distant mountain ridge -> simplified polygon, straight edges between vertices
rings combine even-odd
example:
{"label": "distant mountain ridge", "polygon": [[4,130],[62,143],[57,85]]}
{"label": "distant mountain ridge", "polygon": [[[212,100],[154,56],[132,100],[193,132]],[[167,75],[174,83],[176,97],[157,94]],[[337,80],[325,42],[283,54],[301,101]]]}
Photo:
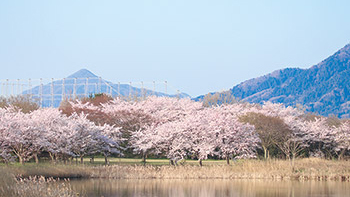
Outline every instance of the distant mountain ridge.
{"label": "distant mountain ridge", "polygon": [[78,71],[67,77],[68,78],[98,78],[98,76],[94,74],[90,71],[86,69],[82,69]]}
{"label": "distant mountain ridge", "polygon": [[235,86],[230,90],[235,97],[253,103],[261,103],[267,101],[283,103],[288,106],[294,106],[297,104],[301,104],[305,107],[307,111],[327,116],[333,114],[340,117],[346,118],[350,118],[350,43],[332,55],[318,64],[308,69],[293,68],[289,68],[278,70],[264,76],[248,80]]}
{"label": "distant mountain ridge", "polygon": [[184,93],[180,93],[172,95],[158,91],[145,88],[140,88],[132,86],[129,84],[116,84],[106,80],[94,74],[90,71],[86,69],[82,69],[69,76],[60,80],[57,80],[50,83],[40,85],[24,91],[23,90],[22,94],[29,94],[34,99],[39,102],[42,107],[58,107],[63,99],[68,99],[85,97],[96,94],[101,93],[109,94],[114,97],[116,96],[131,97],[139,97],[153,95],[159,96],[176,97],[184,98],[185,97],[190,97],[189,95]]}

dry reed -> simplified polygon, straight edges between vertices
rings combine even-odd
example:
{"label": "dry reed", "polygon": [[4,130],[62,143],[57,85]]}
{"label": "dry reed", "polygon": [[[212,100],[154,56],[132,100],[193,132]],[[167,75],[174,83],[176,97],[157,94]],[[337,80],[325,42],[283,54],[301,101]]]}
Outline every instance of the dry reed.
{"label": "dry reed", "polygon": [[110,166],[98,166],[87,169],[91,177],[96,178],[130,179],[262,179],[285,180],[329,180],[350,181],[350,162],[344,161],[335,161],[312,158],[303,159],[297,160],[294,171],[292,171],[289,161],[281,160],[269,160],[265,161],[257,160],[244,160],[236,162],[230,165],[212,165],[200,167],[191,165],[179,166],[120,166],[116,165]]}
{"label": "dry reed", "polygon": [[32,197],[44,196],[49,197],[73,197],[82,196],[78,193],[74,192],[68,180],[61,181],[57,179],[41,177],[33,177],[13,179],[15,181],[9,180],[0,186],[0,196],[11,196]]}
{"label": "dry reed", "polygon": [[220,164],[215,164],[205,165],[201,167],[196,165],[183,165],[178,166],[162,165],[148,165],[144,166],[136,165],[115,165],[105,166],[73,165],[69,166],[65,165],[29,167],[11,167],[6,171],[10,171],[18,177],[41,176],[59,178],[99,178],[122,179],[260,179],[283,180],[320,180],[318,181],[327,180],[350,181],[350,161],[327,160],[314,158],[296,159],[294,171],[293,172],[289,161],[285,160],[239,160],[228,165]]}

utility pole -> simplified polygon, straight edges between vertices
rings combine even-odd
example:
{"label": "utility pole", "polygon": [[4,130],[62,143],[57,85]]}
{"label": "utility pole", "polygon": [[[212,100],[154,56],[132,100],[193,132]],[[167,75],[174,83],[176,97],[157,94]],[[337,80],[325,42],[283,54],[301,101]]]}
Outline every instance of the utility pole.
{"label": "utility pole", "polygon": [[85,97],[88,97],[88,91],[89,83],[89,79],[87,76],[85,86]]}
{"label": "utility pole", "polygon": [[51,78],[51,107],[55,107],[54,104],[54,80],[55,79]]}
{"label": "utility pole", "polygon": [[40,106],[43,107],[43,87],[42,78],[40,78],[40,85],[39,92],[40,102]]}
{"label": "utility pole", "polygon": [[63,101],[65,98],[65,78],[63,78],[62,85],[62,97],[61,101]]}

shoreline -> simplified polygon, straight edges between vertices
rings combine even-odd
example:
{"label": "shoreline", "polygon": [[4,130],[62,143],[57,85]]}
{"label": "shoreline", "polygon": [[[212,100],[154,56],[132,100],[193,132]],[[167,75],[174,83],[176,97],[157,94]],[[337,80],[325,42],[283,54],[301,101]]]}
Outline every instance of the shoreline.
{"label": "shoreline", "polygon": [[27,178],[33,176],[42,176],[48,178],[71,179],[88,179],[92,178],[115,179],[247,179],[286,180],[307,181],[311,180],[318,181],[350,181],[350,161],[337,161],[312,158],[297,159],[294,172],[291,168],[288,160],[240,160],[230,165],[214,164],[200,166],[188,164],[178,166],[162,165],[145,165],[147,166],[133,164],[121,165],[111,165],[107,166],[101,165],[48,165],[44,164],[38,165],[10,166],[2,166],[0,170],[16,176],[14,177]]}

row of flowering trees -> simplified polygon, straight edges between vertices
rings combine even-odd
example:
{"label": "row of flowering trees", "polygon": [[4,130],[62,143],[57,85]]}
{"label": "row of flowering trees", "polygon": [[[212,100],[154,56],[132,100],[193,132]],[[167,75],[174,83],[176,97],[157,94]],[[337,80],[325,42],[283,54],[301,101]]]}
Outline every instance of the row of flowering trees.
{"label": "row of flowering trees", "polygon": [[266,157],[266,150],[268,150],[274,146],[284,154],[286,158],[291,160],[292,167],[294,167],[294,161],[296,157],[301,155],[325,158],[333,158],[338,157],[339,159],[343,158],[345,154],[350,155],[350,129],[350,120],[341,120],[334,118],[328,118],[305,113],[301,110],[291,107],[286,107],[281,104],[266,103],[263,105],[256,105],[246,108],[244,114],[240,116],[241,120],[245,122],[248,122],[255,126],[255,129],[261,139],[260,146],[265,152],[264,156]]}
{"label": "row of flowering trees", "polygon": [[103,96],[95,99],[66,102],[58,109],[39,109],[28,113],[24,113],[12,107],[0,110],[0,155],[4,161],[12,161],[16,156],[21,163],[33,158],[38,162],[38,155],[48,154],[53,160],[57,159],[66,160],[73,157],[79,158],[101,154],[105,156],[107,163],[107,156],[119,154],[140,154],[146,160],[147,155],[158,155],[169,158],[175,165],[180,159],[193,158],[198,159],[201,166],[203,160],[209,157],[226,159],[228,164],[230,158],[255,158],[259,154],[266,158],[270,157],[271,152],[278,152],[294,164],[294,159],[300,155],[311,156],[336,157],[341,158],[350,153],[350,122],[345,120],[332,121],[328,118],[307,115],[301,110],[291,107],[286,107],[281,104],[266,103],[262,105],[243,103],[212,105],[207,106],[189,99],[182,99],[162,97],[149,97],[143,100],[130,102],[119,98],[112,99]]}
{"label": "row of flowering trees", "polygon": [[36,110],[30,113],[24,113],[12,107],[5,109],[0,109],[0,154],[5,163],[18,158],[19,162],[23,163],[33,158],[38,162],[38,156],[46,152],[53,161],[57,159],[66,160],[72,157],[80,157],[82,161],[84,156],[100,153],[106,156],[111,153],[120,154],[121,150],[120,144],[122,140],[119,129],[106,124],[102,126],[96,125],[92,122],[88,120],[84,114],[74,114],[68,117],[64,115],[57,109],[49,108]]}
{"label": "row of flowering trees", "polygon": [[[247,158],[254,157],[262,150],[264,158],[268,158],[270,151],[276,150],[292,161],[298,156],[302,154],[306,156],[338,157],[340,158],[349,153],[349,121],[343,120],[332,121],[328,118],[305,114],[302,110],[280,104],[266,103],[262,105],[240,103],[204,106],[202,102],[195,102],[189,99],[182,99],[159,97],[150,97],[145,100],[130,102],[119,99],[97,104],[78,102],[71,102],[67,111],[79,113],[88,113],[90,119],[101,124],[108,122],[120,127],[122,131],[127,133],[128,145],[136,153],[140,153],[144,159],[150,154],[160,154],[174,161],[190,157],[199,159],[200,162],[210,156],[217,158],[225,158],[229,163],[229,158],[236,157],[243,157]],[[107,117],[101,119],[97,117]]]}
{"label": "row of flowering trees", "polygon": [[95,105],[89,103],[77,102],[71,102],[68,107],[62,108],[64,113],[70,114],[75,113],[88,113],[87,118],[99,124],[103,124],[107,123],[121,128],[128,143],[126,148],[130,148],[136,153],[142,154],[144,162],[148,154],[158,154],[166,156],[173,162],[189,157],[199,159],[200,165],[202,160],[212,156],[229,159],[232,155],[247,158],[256,156],[255,151],[258,146],[259,139],[257,134],[254,131],[254,126],[239,121],[238,116],[225,106],[204,108],[202,103],[193,101],[189,99],[181,99],[162,97],[150,97],[146,99],[136,102],[128,102],[121,99],[116,99],[112,101]]}

